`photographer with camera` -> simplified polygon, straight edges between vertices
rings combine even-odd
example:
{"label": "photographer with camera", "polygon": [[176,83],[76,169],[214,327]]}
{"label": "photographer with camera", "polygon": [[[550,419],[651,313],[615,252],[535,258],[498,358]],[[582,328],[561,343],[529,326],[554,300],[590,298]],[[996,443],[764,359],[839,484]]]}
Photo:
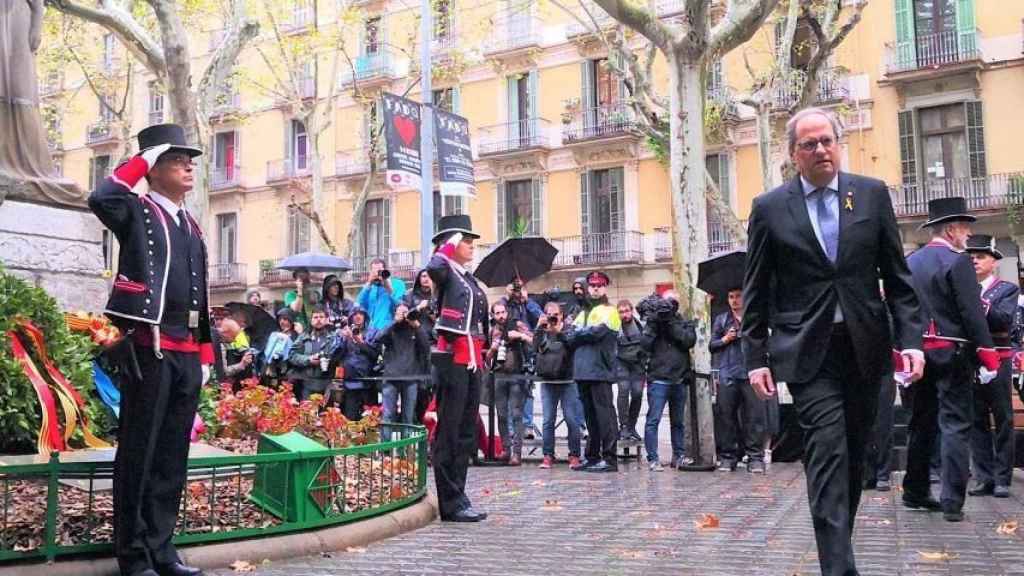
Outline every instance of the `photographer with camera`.
{"label": "photographer with camera", "polygon": [[344,392],[342,411],[346,418],[353,421],[361,419],[364,406],[377,404],[377,393],[375,384],[364,379],[373,375],[373,371],[379,356],[379,351],[374,343],[378,332],[368,327],[366,312],[357,308],[350,316],[347,325],[339,331],[340,341],[337,354],[343,369],[342,375]]}
{"label": "photographer with camera", "polygon": [[328,317],[328,323],[332,325],[335,329],[342,329],[347,323],[348,318],[355,309],[355,305],[352,300],[345,298],[343,284],[339,276],[334,274],[329,274],[324,278],[321,299],[321,303]]}
{"label": "photographer with camera", "polygon": [[569,460],[570,469],[578,469],[581,465],[580,459],[581,437],[579,422],[580,417],[577,413],[579,401],[578,388],[572,377],[572,353],[566,341],[565,326],[560,305],[553,301],[546,304],[534,336],[534,348],[536,355],[535,371],[541,385],[543,416],[543,461],[539,468],[550,469],[555,462],[555,430],[558,404],[562,406],[563,416],[568,430]]}
{"label": "photographer with camera", "polygon": [[[524,432],[523,411],[530,383],[527,378],[516,378],[516,376],[525,376],[525,362],[527,349],[533,342],[532,335],[523,323],[511,320],[505,304],[499,301],[491,306],[491,325],[490,346],[485,354],[485,360],[490,367],[495,381],[493,401],[498,415],[498,425],[503,447],[507,451],[511,446],[511,453],[506,452],[509,458],[509,465],[516,466],[521,465],[521,455]],[[509,415],[511,411],[512,436],[509,440]]]}
{"label": "photographer with camera", "polygon": [[618,337],[617,358],[617,369],[618,387],[616,401],[619,420],[619,440],[640,442],[641,438],[636,429],[640,413],[645,383],[645,368],[647,356],[642,344],[642,333],[643,327],[635,315],[632,303],[627,298],[616,303],[621,325],[621,331]]}
{"label": "photographer with camera", "polygon": [[401,301],[406,291],[405,283],[400,279],[392,276],[391,272],[386,268],[386,261],[380,257],[371,259],[367,282],[357,296],[356,305],[367,312],[369,327],[374,330],[380,330],[391,324],[394,318],[394,310]]}
{"label": "photographer with camera", "polygon": [[244,333],[237,321],[231,318],[223,318],[217,326],[221,354],[224,367],[225,382],[231,382],[233,391],[238,391],[241,381],[253,377],[256,373],[254,364],[256,356],[248,345],[248,339],[243,337]]}
{"label": "photographer with camera", "polygon": [[[384,366],[382,376],[396,380],[385,380],[382,386],[383,410],[383,422],[388,423],[401,421],[406,424],[417,423],[415,410],[419,381],[410,378],[429,374],[427,364],[430,348],[430,338],[420,318],[422,313],[415,309],[411,310],[404,302],[397,306],[393,323],[376,335],[375,343],[382,351]],[[390,438],[390,428],[385,426],[384,431],[385,440]],[[401,413],[399,421],[399,397]]]}
{"label": "photographer with camera", "polygon": [[339,337],[327,320],[327,315],[321,306],[314,306],[310,316],[310,327],[297,338],[291,348],[288,359],[296,399],[305,400],[315,393],[323,394],[332,380],[332,358],[339,345]]}
{"label": "photographer with camera", "polygon": [[662,296],[654,295],[646,297],[638,304],[637,309],[645,323],[643,335],[643,345],[650,358],[648,366],[648,411],[646,419],[644,439],[649,469],[653,471],[663,471],[658,455],[658,429],[665,405],[669,406],[670,434],[672,453],[671,468],[679,468],[685,456],[684,433],[684,414],[687,390],[685,386],[693,382],[690,352],[696,342],[695,322],[680,317],[678,310],[678,295],[669,290]]}
{"label": "photographer with camera", "polygon": [[[521,323],[528,327],[535,327],[543,314],[541,306],[535,301],[530,299],[526,286],[526,282],[519,278],[517,278],[506,286],[506,295],[499,301],[505,304],[511,323]],[[534,407],[532,382],[528,382],[526,401],[524,408],[524,422],[525,438],[531,440],[535,438],[535,434],[541,434],[534,423]],[[532,349],[527,349],[524,363],[528,366],[533,366]]]}

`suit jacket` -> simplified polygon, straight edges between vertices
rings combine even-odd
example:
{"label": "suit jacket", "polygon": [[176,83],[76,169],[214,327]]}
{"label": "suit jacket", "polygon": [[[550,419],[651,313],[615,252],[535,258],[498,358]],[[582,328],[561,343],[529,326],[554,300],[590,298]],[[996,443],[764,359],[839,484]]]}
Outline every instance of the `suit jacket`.
{"label": "suit jacket", "polygon": [[988,309],[986,313],[986,318],[993,342],[998,347],[1008,347],[1014,345],[1013,339],[1016,335],[1014,331],[1016,318],[1017,302],[1020,291],[1015,284],[1002,280],[996,280],[988,289],[981,294],[983,304],[987,303]]}
{"label": "suit jacket", "polygon": [[[994,347],[981,303],[980,289],[970,256],[965,253],[956,251],[943,244],[933,243],[920,248],[907,258],[912,273],[915,286],[920,296],[927,327],[933,325],[935,335],[966,339],[972,347]],[[948,348],[927,351],[927,361],[929,365],[948,364],[954,359],[954,349]]]}
{"label": "suit jacket", "polygon": [[[839,173],[839,234],[836,264],[831,263],[815,236],[799,177],[755,199],[748,226],[748,248],[744,287],[744,311],[742,325],[742,343],[747,371],[770,366],[777,381],[804,382],[816,376],[827,351],[837,303],[841,308],[861,375],[869,381],[892,369],[892,338],[886,316],[886,303],[892,314],[896,340],[903,349],[921,349],[922,323],[918,300],[913,289],[888,191],[882,181],[846,173]],[[880,298],[879,279],[884,283],[886,302]]]}

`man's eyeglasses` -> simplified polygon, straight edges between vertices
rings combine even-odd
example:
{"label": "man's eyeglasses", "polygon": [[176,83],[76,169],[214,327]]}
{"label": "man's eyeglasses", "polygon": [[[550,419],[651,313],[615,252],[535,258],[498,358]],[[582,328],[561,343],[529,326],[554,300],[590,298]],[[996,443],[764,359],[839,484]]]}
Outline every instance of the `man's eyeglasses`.
{"label": "man's eyeglasses", "polygon": [[823,137],[821,138],[808,140],[798,143],[798,147],[805,152],[813,152],[817,150],[819,143],[824,149],[828,150],[831,149],[835,142],[833,138],[829,137]]}
{"label": "man's eyeglasses", "polygon": [[160,157],[160,163],[165,163],[169,165],[174,165],[182,167],[192,167],[193,165],[192,158],[187,155],[165,155]]}

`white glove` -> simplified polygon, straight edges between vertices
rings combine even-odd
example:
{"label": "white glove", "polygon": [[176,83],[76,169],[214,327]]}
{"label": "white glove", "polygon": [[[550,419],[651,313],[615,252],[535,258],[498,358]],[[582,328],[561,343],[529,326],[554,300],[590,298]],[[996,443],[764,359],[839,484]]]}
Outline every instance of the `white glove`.
{"label": "white glove", "polygon": [[446,242],[446,243],[454,246],[458,246],[461,242],[463,238],[463,234],[461,232],[453,234]]}
{"label": "white glove", "polygon": [[978,372],[978,376],[981,384],[985,385],[989,383],[994,380],[998,373],[998,371],[990,371],[984,367],[980,367]]}
{"label": "white glove", "polygon": [[202,380],[202,385],[205,386],[209,382],[211,373],[209,365],[204,364],[201,366]]}
{"label": "white glove", "polygon": [[152,169],[159,157],[171,148],[171,143],[164,143],[146,150],[139,155],[147,164],[147,171]]}

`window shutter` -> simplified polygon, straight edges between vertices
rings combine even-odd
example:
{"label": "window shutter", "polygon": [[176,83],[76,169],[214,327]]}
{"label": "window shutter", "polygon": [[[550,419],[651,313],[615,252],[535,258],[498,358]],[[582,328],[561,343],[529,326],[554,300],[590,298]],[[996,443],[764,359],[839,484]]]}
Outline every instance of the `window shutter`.
{"label": "window shutter", "polygon": [[382,257],[386,257],[390,253],[391,241],[391,199],[384,199],[382,202],[383,222]]}
{"label": "window shutter", "polygon": [[582,172],[580,175],[580,181],[581,201],[580,205],[581,221],[581,231],[584,236],[590,234],[591,225],[590,218],[590,192],[589,190],[590,172]]}
{"label": "window shutter", "polygon": [[539,236],[543,236],[543,197],[543,181],[539,178],[533,178],[531,181],[531,220],[528,235]]}
{"label": "window shutter", "polygon": [[610,183],[609,199],[610,211],[610,226],[612,231],[621,231],[624,227],[624,199],[623,188],[624,172],[622,168],[609,169]]}
{"label": "window shutter", "polygon": [[533,70],[529,72],[528,81],[528,105],[526,135],[531,145],[536,141],[537,137],[539,110],[538,106],[539,98],[539,79],[537,70]]}
{"label": "window shutter", "polygon": [[95,190],[98,186],[96,179],[96,161],[95,157],[90,160],[89,165],[89,174],[88,181],[91,187]]}
{"label": "window shutter", "polygon": [[901,69],[916,64],[916,50],[913,0],[894,0],[896,31],[896,52],[897,64]]}
{"label": "window shutter", "polygon": [[459,86],[456,86],[451,89],[451,103],[452,113],[457,114],[461,114],[461,91]]}
{"label": "window shutter", "polygon": [[718,173],[719,175],[718,184],[721,196],[725,205],[731,205],[731,184],[729,166],[729,157],[724,154],[718,154]]}
{"label": "window shutter", "polygon": [[519,119],[518,82],[517,77],[511,76],[506,79],[507,87],[508,136],[508,141],[513,142],[518,141],[520,134],[518,119]]}
{"label": "window shutter", "polygon": [[906,110],[898,113],[898,121],[902,178],[902,184],[914,187],[917,183],[916,154],[916,136],[914,122],[914,110]]}
{"label": "window shutter", "polygon": [[498,242],[502,241],[506,238],[505,211],[505,199],[506,189],[504,180],[496,180],[496,205],[497,227],[497,238]]}
{"label": "window shutter", "polygon": [[586,60],[581,63],[581,82],[582,86],[581,99],[581,108],[585,110],[596,107],[596,92],[594,89],[594,62],[590,60]]}
{"label": "window shutter", "polygon": [[293,129],[293,120],[289,119],[285,119],[284,140],[284,158],[286,166],[290,164],[292,153],[294,136]]}
{"label": "window shutter", "polygon": [[970,171],[971,178],[984,178],[987,174],[982,107],[981,101],[966,101],[965,106],[965,111]]}
{"label": "window shutter", "polygon": [[956,21],[958,36],[958,47],[961,58],[965,59],[973,57],[977,51],[975,27],[974,0],[957,0],[956,7]]}

